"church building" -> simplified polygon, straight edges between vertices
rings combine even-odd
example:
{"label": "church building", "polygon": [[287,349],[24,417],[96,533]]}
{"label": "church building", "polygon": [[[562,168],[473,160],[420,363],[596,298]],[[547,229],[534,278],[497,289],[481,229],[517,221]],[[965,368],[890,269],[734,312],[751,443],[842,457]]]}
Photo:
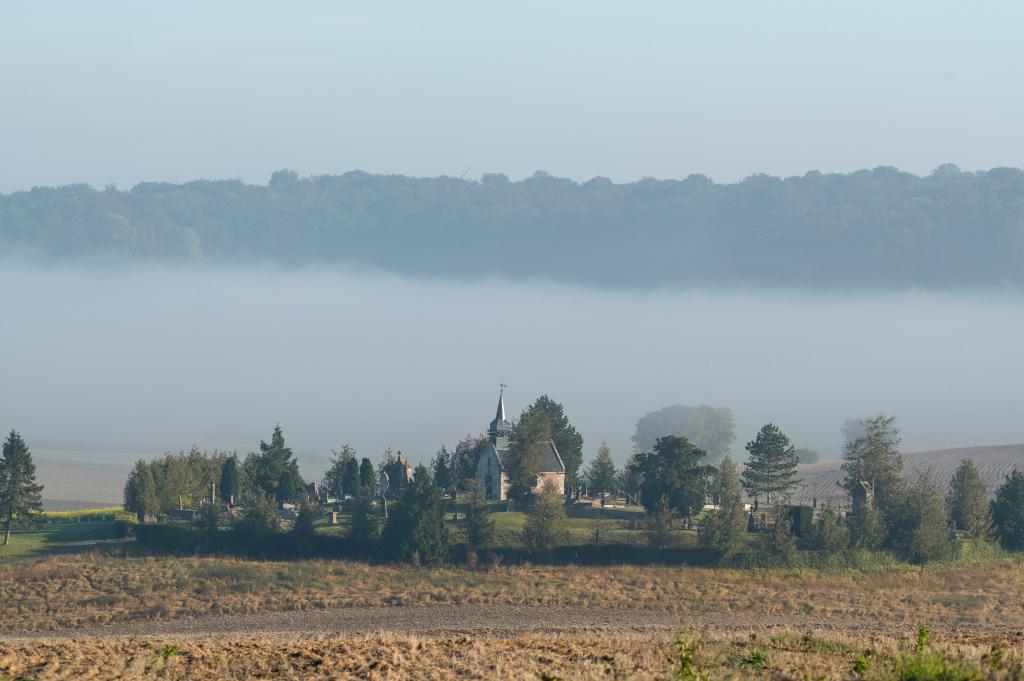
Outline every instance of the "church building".
{"label": "church building", "polygon": [[[495,418],[490,424],[488,431],[489,438],[479,459],[477,470],[477,483],[488,499],[504,500],[508,498],[508,491],[511,484],[508,478],[507,470],[513,427],[506,417],[503,395],[501,392]],[[546,483],[552,482],[560,492],[564,490],[565,468],[553,441],[544,442],[541,458],[541,466],[534,492],[540,492]]]}

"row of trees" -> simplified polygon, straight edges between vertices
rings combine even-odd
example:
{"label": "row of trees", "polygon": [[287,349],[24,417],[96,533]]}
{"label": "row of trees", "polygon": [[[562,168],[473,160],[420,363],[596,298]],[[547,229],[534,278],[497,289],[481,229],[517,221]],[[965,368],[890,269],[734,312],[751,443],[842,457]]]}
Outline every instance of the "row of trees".
{"label": "row of trees", "polygon": [[211,497],[215,490],[222,500],[251,500],[264,495],[277,503],[302,497],[305,489],[305,483],[298,470],[297,460],[286,443],[280,426],[276,426],[269,443],[261,441],[257,452],[250,452],[242,462],[235,453],[219,452],[208,454],[194,447],[188,452],[170,453],[149,462],[142,460],[136,462],[125,484],[124,493],[125,509],[142,517],[165,514],[182,505],[190,508]]}
{"label": "row of trees", "polygon": [[[647,179],[621,185],[600,177],[581,183],[540,172],[517,183],[500,174],[485,175],[480,181],[373,175],[361,172],[302,178],[288,171],[277,173],[270,185],[256,186],[234,181],[198,181],[185,184],[144,183],[125,191],[76,185],[0,195],[0,244],[69,259],[103,253],[138,259],[274,261],[288,263],[343,261],[407,272],[443,276],[550,276],[555,262],[559,278],[582,283],[652,285],[730,282],[820,285],[974,285],[1024,282],[1024,174],[1021,170],[1005,168],[966,174],[951,166],[942,166],[926,178],[884,167],[847,174],[810,173],[783,179],[758,174],[734,184],[717,184],[698,174],[680,181]],[[493,234],[504,234],[503,258],[493,259]]]}
{"label": "row of trees", "polygon": [[[735,420],[731,410],[726,407],[672,405],[646,414],[638,421],[632,438],[636,453],[622,470],[616,470],[606,443],[599,447],[595,458],[582,477],[594,493],[616,491],[636,496],[642,486],[641,464],[645,456],[655,451],[658,440],[667,436],[683,437],[699,454],[702,464],[715,464],[727,456],[735,437]],[[796,476],[796,465],[817,462],[820,457],[815,450],[794,447],[777,426],[768,423],[746,447],[750,456],[741,481],[751,497],[763,497],[769,504],[774,496],[792,490],[798,482]],[[695,466],[695,473],[708,470]]]}
{"label": "row of trees", "polygon": [[[349,554],[366,557],[373,556],[414,563],[436,563],[449,559],[454,540],[444,517],[449,507],[426,467],[421,465],[416,469],[410,482],[401,491],[383,523],[366,486],[359,487],[356,496],[350,500],[351,513],[345,539]],[[302,553],[316,541],[314,522],[316,512],[310,504],[303,507],[287,536],[281,532],[277,519],[276,508],[269,497],[260,494],[252,500],[241,515],[233,519],[227,532],[223,531],[224,520],[216,504],[202,507],[192,531],[199,537],[199,545],[214,549],[228,547],[245,552],[260,554],[266,545],[282,546],[279,541],[271,542],[271,538],[286,539],[287,550]],[[568,538],[567,519],[562,491],[548,486],[535,497],[527,513],[527,521],[522,533],[522,545],[529,550],[542,551],[559,545]],[[493,547],[496,527],[487,502],[480,493],[472,496],[465,506],[464,537],[470,561],[476,561],[476,552]]]}
{"label": "row of trees", "polygon": [[[849,514],[827,506],[809,532],[800,531],[802,543],[809,548],[840,550],[848,548],[889,549],[917,561],[935,558],[946,549],[951,528],[979,541],[997,536],[1004,547],[1016,550],[1023,542],[1021,473],[1011,474],[991,504],[974,463],[965,461],[955,474],[949,490],[940,490],[933,477],[923,472],[908,481],[903,474],[898,432],[893,417],[877,416],[846,428],[852,436],[844,454],[842,484],[854,502]],[[744,494],[756,503],[762,499],[775,517],[767,538],[783,551],[791,540],[791,496],[798,482],[799,453],[778,426],[767,423],[746,446],[749,458],[742,470],[725,454],[715,467],[709,463],[708,453],[682,436],[658,437],[650,451],[635,452],[623,470],[616,471],[608,446],[603,443],[589,467],[573,476],[577,482],[586,481],[592,493],[618,488],[628,491],[646,508],[651,523],[671,527],[671,516],[695,517],[709,498],[718,508],[703,519],[702,538],[706,545],[727,557],[743,544],[745,527]],[[223,499],[240,494],[251,500],[264,497],[280,501],[294,496],[297,465],[279,429],[240,465],[236,456],[216,452],[211,457],[195,450],[137,464],[126,486],[125,497],[129,509],[144,516],[169,511],[182,502],[194,504],[216,485]],[[513,438],[511,468],[514,493],[526,498],[535,487],[539,444],[559,436],[567,451],[582,450],[582,440],[568,421],[561,406],[545,395],[524,411]],[[467,437],[451,452],[442,447],[428,469],[422,465],[402,493],[403,503],[397,506],[397,528],[407,521],[413,535],[427,537],[418,520],[404,515],[409,507],[433,514],[433,497],[424,496],[428,487],[439,496],[443,490],[472,488],[477,459],[485,439]],[[388,452],[375,470],[371,461],[347,446],[335,453],[323,483],[331,496],[354,496],[355,532],[365,538],[372,523],[357,517],[370,508],[381,470],[395,480],[404,479],[405,462]]]}
{"label": "row of trees", "polygon": [[[843,425],[847,444],[844,454],[842,485],[854,503],[848,515],[828,505],[819,512],[817,520],[801,540],[807,548],[837,550],[850,548],[889,549],[918,562],[933,559],[948,551],[951,529],[978,541],[997,538],[1006,550],[1024,549],[1024,474],[1014,470],[1001,485],[991,503],[974,462],[965,460],[956,471],[948,490],[943,490],[926,470],[906,479],[899,447],[900,440],[894,417],[882,415]],[[692,516],[710,499],[718,509],[705,516],[701,529],[702,542],[724,556],[731,556],[745,545],[748,522],[743,493],[756,504],[760,498],[770,506],[774,521],[764,538],[774,553],[794,548],[791,499],[799,480],[800,453],[776,424],[766,424],[746,446],[748,457],[742,472],[726,453],[715,467],[708,464],[708,453],[681,435],[658,437],[650,451],[635,452],[624,469],[617,474],[606,446],[600,448],[587,473],[594,490],[622,487],[634,491],[648,513],[651,527],[671,526],[671,515]]]}
{"label": "row of trees", "polygon": [[370,496],[375,495],[377,490],[377,474],[372,462],[366,457],[359,458],[354,448],[346,444],[340,450],[332,452],[330,465],[323,478],[323,488],[327,495],[333,498],[342,499],[347,495],[356,496],[361,491]]}
{"label": "row of trees", "polygon": [[[900,440],[894,417],[880,416],[863,420],[861,434],[848,443],[844,456],[842,484],[854,501],[851,513],[843,515],[829,505],[822,509],[817,520],[802,539],[806,548],[833,551],[855,548],[871,550],[888,549],[918,563],[938,558],[949,551],[951,530],[958,531],[975,540],[986,541],[996,537],[1006,550],[1024,550],[1024,474],[1015,469],[1002,483],[991,502],[973,461],[962,461],[945,493],[927,471],[920,471],[908,481],[902,474],[903,462],[898,447]],[[701,528],[702,543],[727,558],[745,546],[746,514],[743,509],[742,490],[775,494],[774,524],[765,537],[766,548],[773,553],[787,553],[797,547],[791,527],[792,515],[788,495],[794,480],[795,463],[784,436],[769,423],[747,447],[752,459],[742,476],[727,456],[714,473],[709,489],[718,502],[718,510],[708,516]]]}
{"label": "row of trees", "polygon": [[[636,450],[622,470],[616,470],[609,448],[603,442],[584,476],[592,493],[619,491],[635,496],[650,511],[665,505],[677,513],[688,516],[700,509],[711,490],[710,481],[721,467],[732,465],[727,452],[720,452],[716,457],[719,462],[718,468],[708,463],[712,458],[708,451],[698,446],[687,437],[679,435],[665,435],[655,439],[650,450]],[[775,424],[766,424],[747,446],[748,460],[739,482],[751,498],[763,497],[769,503],[780,496],[787,497],[798,484],[797,467],[800,462],[799,450],[792,446],[788,437]]]}
{"label": "row of trees", "polygon": [[[179,502],[192,506],[208,496],[215,485],[222,499],[248,498],[257,493],[266,494],[279,502],[302,497],[305,485],[292,452],[285,443],[281,427],[276,427],[269,444],[261,441],[259,449],[240,462],[237,455],[215,451],[211,456],[194,448],[189,453],[168,454],[151,462],[137,461],[124,491],[127,507],[146,516],[177,509]],[[544,445],[549,440],[555,444],[565,466],[566,494],[578,493],[584,485],[593,493],[621,490],[634,495],[642,481],[635,461],[621,470],[616,470],[606,443],[599,447],[596,458],[587,469],[583,469],[583,438],[567,418],[563,405],[543,394],[523,411],[515,426],[510,461],[511,496],[522,499],[535,487]],[[726,454],[735,436],[733,415],[727,407],[673,405],[645,415],[638,422],[633,438],[639,451],[651,451],[657,438],[667,434],[684,437],[701,451],[703,460],[716,461]],[[395,454],[389,449],[375,467],[369,457],[361,457],[347,444],[334,452],[322,480],[322,490],[335,499],[364,493],[375,496],[381,473],[386,473],[390,481],[404,479]],[[468,435],[451,450],[442,445],[431,461],[429,473],[437,486],[446,491],[469,491],[475,486],[477,463],[488,438]],[[769,480],[768,495],[775,491]]]}

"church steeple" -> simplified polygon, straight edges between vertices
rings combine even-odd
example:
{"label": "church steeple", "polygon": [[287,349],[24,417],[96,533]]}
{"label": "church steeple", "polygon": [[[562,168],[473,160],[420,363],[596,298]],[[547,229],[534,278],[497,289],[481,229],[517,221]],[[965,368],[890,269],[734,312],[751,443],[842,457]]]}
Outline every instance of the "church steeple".
{"label": "church steeple", "polygon": [[505,408],[503,400],[503,390],[504,384],[503,384],[499,394],[499,399],[496,413],[495,422],[502,422],[506,421]]}
{"label": "church steeple", "polygon": [[505,385],[501,383],[498,403],[494,420],[490,423],[488,431],[492,441],[499,450],[508,447],[509,437],[512,431],[512,424],[507,420],[503,396],[503,390]]}

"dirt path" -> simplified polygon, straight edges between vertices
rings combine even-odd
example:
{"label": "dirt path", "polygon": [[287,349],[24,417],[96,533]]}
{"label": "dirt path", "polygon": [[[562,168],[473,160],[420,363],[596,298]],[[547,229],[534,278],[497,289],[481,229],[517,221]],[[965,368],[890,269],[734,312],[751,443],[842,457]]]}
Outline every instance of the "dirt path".
{"label": "dirt path", "polygon": [[[757,616],[720,613],[690,614],[654,610],[470,605],[439,605],[435,606],[379,607],[267,612],[258,614],[228,616],[220,615],[169,620],[135,621],[45,632],[13,633],[12,637],[25,638],[187,635],[210,636],[239,633],[262,633],[371,634],[383,632],[428,633],[482,633],[497,634],[536,631],[611,631],[642,633],[670,632],[681,628],[794,628],[844,632],[903,633],[914,630],[915,624],[881,620],[826,620],[795,616]],[[955,622],[927,623],[932,629],[956,632],[1010,631],[1024,629],[1024,622]]]}

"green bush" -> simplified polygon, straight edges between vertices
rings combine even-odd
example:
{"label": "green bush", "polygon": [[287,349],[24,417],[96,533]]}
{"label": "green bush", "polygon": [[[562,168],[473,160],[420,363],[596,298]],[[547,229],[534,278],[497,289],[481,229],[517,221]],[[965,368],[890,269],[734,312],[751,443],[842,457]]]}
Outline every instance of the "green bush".
{"label": "green bush", "polygon": [[803,537],[812,531],[812,521],[813,511],[812,507],[803,505],[798,505],[790,507],[791,519],[791,529],[792,533],[799,537]]}
{"label": "green bush", "polygon": [[981,672],[979,668],[960,659],[952,658],[929,647],[929,630],[922,627],[919,631],[914,653],[900,657],[895,664],[893,678],[902,681],[972,681],[981,677]]}
{"label": "green bush", "polygon": [[134,533],[134,529],[138,522],[137,515],[125,512],[119,512],[114,516],[115,536],[118,538],[125,538],[130,536]]}

